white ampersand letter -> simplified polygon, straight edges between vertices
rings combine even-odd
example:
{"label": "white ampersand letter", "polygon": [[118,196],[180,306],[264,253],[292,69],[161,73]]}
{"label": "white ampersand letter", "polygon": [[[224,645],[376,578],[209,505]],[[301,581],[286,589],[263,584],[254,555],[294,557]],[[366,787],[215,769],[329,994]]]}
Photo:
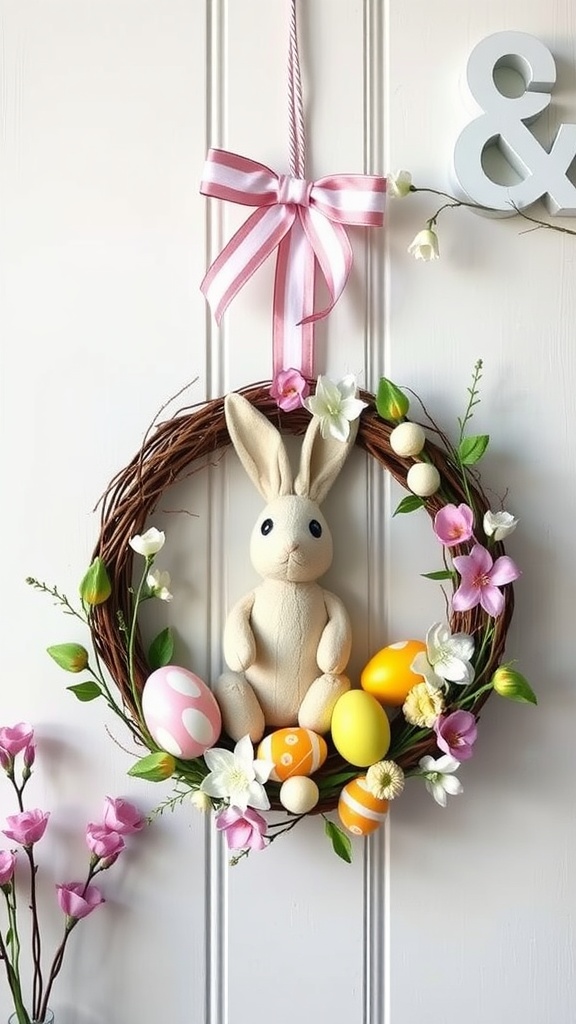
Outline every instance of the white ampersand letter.
{"label": "white ampersand letter", "polygon": [[[556,66],[552,54],[540,40],[524,32],[500,32],[485,38],[472,50],[467,67],[467,80],[470,91],[484,113],[466,126],[457,140],[454,151],[454,174],[459,187],[469,200],[505,214],[513,215],[516,209],[524,209],[543,197],[552,215],[576,216],[576,188],[566,174],[576,155],[576,124],[561,124],[549,152],[537,140],[528,127],[550,104],[552,90],[556,81]],[[506,160],[522,179],[511,185],[499,184],[487,176],[483,164],[483,156],[487,147],[498,146]],[[519,97],[504,96],[496,84],[495,73],[500,68],[513,69],[521,74],[525,84],[525,92]]]}

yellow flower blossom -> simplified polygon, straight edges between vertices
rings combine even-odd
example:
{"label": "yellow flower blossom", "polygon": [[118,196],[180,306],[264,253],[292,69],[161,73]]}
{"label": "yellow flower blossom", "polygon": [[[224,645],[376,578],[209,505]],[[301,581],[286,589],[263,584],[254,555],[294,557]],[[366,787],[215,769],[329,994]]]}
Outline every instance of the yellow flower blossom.
{"label": "yellow flower blossom", "polygon": [[444,709],[444,699],[441,691],[431,689],[425,681],[413,687],[407,695],[403,708],[404,717],[410,724],[424,728],[432,728],[437,719]]}

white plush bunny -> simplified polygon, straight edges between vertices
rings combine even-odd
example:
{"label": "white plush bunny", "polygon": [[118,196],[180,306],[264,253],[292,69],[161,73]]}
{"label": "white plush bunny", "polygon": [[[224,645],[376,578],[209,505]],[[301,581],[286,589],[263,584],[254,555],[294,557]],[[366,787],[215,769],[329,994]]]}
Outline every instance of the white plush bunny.
{"label": "white plush bunny", "polygon": [[250,553],[252,563],[264,582],[240,599],[228,616],[224,633],[224,656],[229,670],[221,676],[214,690],[222,712],[224,728],[234,741],[247,734],[257,743],[267,727],[279,728],[298,724],[322,734],[328,731],[334,704],[351,685],[344,673],[351,651],[351,629],[348,615],[340,599],[315,582],[329,569],[333,553],[332,536],[319,507],[338,475],[354,442],[355,428],[346,443],[321,436],[318,419],[312,419],[303,440],[299,470],[295,481],[281,435],[274,426],[240,394],[229,394],[225,400],[225,414],[231,440],[243,466],[267,504],[257,521],[251,536]]}

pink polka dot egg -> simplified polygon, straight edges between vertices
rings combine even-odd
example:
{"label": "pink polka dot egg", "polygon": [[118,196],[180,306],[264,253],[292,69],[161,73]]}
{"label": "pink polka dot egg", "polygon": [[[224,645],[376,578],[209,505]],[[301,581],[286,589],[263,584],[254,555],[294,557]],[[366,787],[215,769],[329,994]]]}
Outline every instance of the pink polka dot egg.
{"label": "pink polka dot egg", "polygon": [[183,760],[199,757],[217,741],[221,730],[221,714],[216,699],[208,687],[197,675],[186,669],[176,666],[168,665],[155,670],[146,680],[142,694],[142,711],[145,723],[152,737],[161,749]]}

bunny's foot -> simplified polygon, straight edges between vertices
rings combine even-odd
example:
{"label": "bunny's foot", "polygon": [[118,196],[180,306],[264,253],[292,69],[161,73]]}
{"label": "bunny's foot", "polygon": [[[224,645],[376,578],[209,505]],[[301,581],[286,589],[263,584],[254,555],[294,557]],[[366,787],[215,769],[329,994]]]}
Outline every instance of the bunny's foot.
{"label": "bunny's foot", "polygon": [[241,673],[229,671],[221,675],[214,688],[214,694],[221,711],[224,730],[235,742],[248,734],[254,744],[262,738],[265,726],[264,715],[253,689]]}
{"label": "bunny's foot", "polygon": [[298,722],[301,727],[310,729],[320,734],[327,733],[330,728],[332,713],[337,700],[351,688],[350,680],[344,675],[326,673],[315,679],[301,704],[298,716]]}

